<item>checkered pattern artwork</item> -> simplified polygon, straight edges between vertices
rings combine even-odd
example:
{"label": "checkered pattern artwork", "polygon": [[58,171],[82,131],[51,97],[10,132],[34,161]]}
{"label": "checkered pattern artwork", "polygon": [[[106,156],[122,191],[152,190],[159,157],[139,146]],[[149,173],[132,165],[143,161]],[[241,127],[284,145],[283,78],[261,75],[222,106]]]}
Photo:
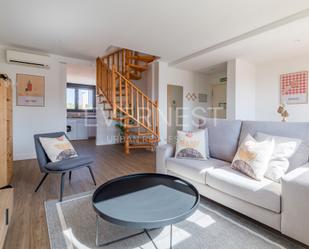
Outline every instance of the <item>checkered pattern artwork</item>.
{"label": "checkered pattern artwork", "polygon": [[187,93],[186,96],[185,96],[188,101],[196,101],[197,97],[195,93]]}
{"label": "checkered pattern artwork", "polygon": [[308,74],[307,70],[302,72],[284,74],[280,76],[280,87],[281,99],[281,103],[286,104],[304,104],[308,103]]}

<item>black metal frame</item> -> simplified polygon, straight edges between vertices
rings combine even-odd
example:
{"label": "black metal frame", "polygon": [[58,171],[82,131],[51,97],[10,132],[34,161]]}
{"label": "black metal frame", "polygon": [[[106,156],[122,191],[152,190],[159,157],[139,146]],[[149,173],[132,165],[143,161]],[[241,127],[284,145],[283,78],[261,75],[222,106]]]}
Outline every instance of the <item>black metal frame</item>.
{"label": "black metal frame", "polygon": [[[67,109],[68,112],[95,112],[96,110],[96,87],[91,85],[87,85],[74,83],[67,83],[67,88],[71,88],[75,90],[75,108],[73,109]],[[93,90],[93,109],[89,110],[84,110],[78,109],[78,89],[82,89]]]}
{"label": "black metal frame", "polygon": [[[110,245],[116,243],[120,242],[127,239],[132,238],[145,233],[156,249],[158,249],[158,248],[148,231],[154,230],[156,229],[148,229],[150,230],[144,229],[143,231],[130,235],[119,238],[108,242],[100,243],[99,240],[99,220],[100,218],[97,214],[96,216],[96,246],[98,247],[102,247]],[[174,248],[173,247],[172,241],[173,237],[173,224],[170,224],[170,249]]]}
{"label": "black metal frame", "polygon": [[[60,191],[60,196],[59,201],[62,202],[63,193],[64,189],[64,184],[65,176],[67,172],[68,171],[58,172],[54,172],[50,171],[46,173],[45,174],[39,183],[35,190],[35,192],[37,192],[43,183],[46,179],[50,172],[51,173],[61,174]],[[96,182],[94,176],[94,175],[90,166],[86,166],[89,170],[91,177],[95,186],[96,186]],[[72,174],[72,170],[69,170],[69,181],[71,181]]]}

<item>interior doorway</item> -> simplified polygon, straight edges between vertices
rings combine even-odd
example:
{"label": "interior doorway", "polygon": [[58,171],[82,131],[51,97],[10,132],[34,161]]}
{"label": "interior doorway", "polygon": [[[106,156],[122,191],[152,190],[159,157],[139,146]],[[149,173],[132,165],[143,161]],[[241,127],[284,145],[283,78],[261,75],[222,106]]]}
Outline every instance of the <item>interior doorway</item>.
{"label": "interior doorway", "polygon": [[183,117],[182,119],[183,113],[183,86],[169,85],[167,87],[167,109],[168,113],[167,118],[168,123],[167,126],[167,137],[168,143],[174,143],[176,142],[177,134],[177,130],[182,130],[183,126]]}
{"label": "interior doorway", "polygon": [[66,97],[67,123],[67,135],[70,140],[79,140],[96,139],[96,130],[97,126],[96,111],[96,94],[95,67],[90,65],[85,65],[67,64],[67,74]]}
{"label": "interior doorway", "polygon": [[212,85],[212,104],[211,117],[214,118],[226,119],[226,99],[227,85],[225,84],[215,84],[217,85]]}

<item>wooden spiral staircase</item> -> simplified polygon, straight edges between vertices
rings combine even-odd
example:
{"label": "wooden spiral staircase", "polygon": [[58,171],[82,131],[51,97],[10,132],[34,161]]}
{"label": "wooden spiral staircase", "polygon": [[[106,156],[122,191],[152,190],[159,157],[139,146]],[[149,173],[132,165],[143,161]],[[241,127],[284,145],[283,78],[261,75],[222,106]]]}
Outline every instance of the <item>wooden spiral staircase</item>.
{"label": "wooden spiral staircase", "polygon": [[126,155],[132,148],[145,148],[153,150],[159,141],[159,116],[158,101],[153,101],[134,84],[131,80],[141,80],[143,75],[142,72],[146,71],[149,63],[153,62],[157,58],[154,56],[142,54],[131,50],[121,49],[106,56],[97,58],[96,62],[97,80],[97,94],[99,98],[99,103],[103,104],[104,111],[108,111],[110,119],[118,121],[123,131],[123,139]]}

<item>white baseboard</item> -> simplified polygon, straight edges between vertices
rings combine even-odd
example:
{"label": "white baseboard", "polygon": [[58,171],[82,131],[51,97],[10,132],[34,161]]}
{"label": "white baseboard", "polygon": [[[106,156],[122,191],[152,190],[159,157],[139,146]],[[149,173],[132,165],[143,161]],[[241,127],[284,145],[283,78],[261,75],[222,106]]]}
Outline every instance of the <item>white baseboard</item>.
{"label": "white baseboard", "polygon": [[31,153],[22,153],[20,154],[14,154],[13,156],[13,160],[16,161],[23,160],[36,159],[36,154],[34,153],[35,154]]}
{"label": "white baseboard", "polygon": [[115,142],[96,142],[96,146],[107,145],[112,145],[119,144],[121,143]]}

